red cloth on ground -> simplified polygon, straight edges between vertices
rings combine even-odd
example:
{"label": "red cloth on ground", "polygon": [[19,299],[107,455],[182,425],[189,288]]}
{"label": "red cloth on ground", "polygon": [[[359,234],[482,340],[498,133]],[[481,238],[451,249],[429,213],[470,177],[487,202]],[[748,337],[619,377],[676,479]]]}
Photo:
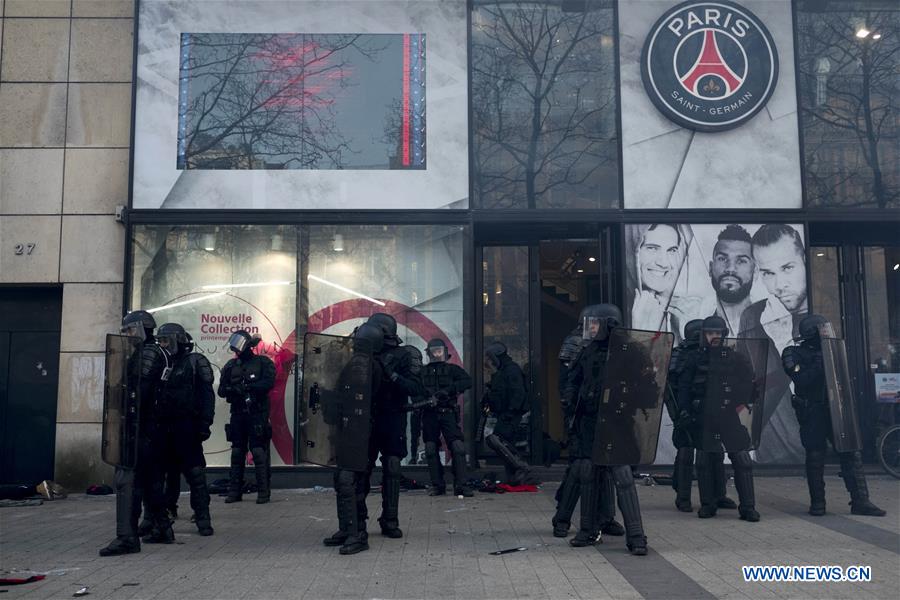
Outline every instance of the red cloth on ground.
{"label": "red cloth on ground", "polygon": [[514,493],[519,492],[538,492],[537,486],[532,484],[518,485],[515,486],[501,483],[496,486],[506,492]]}

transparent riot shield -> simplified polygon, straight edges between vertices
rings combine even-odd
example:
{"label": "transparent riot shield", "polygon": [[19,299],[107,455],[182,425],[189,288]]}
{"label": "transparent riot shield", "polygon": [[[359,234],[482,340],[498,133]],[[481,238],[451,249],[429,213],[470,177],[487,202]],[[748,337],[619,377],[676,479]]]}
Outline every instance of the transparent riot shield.
{"label": "transparent riot shield", "polygon": [[858,451],[862,449],[862,440],[856,412],[850,379],[845,340],[832,337],[820,337],[823,356],[823,362],[835,450],[840,453]]}
{"label": "transparent riot shield", "polygon": [[364,471],[368,458],[368,444],[371,425],[371,397],[372,357],[371,348],[361,341],[352,338],[313,333],[304,335],[302,399],[299,413],[300,462]]}
{"label": "transparent riot shield", "polygon": [[702,449],[711,452],[733,452],[754,449],[758,446],[763,424],[762,420],[768,352],[770,343],[769,339],[743,338],[739,339],[725,338],[720,341],[720,345],[709,349],[709,359],[706,384],[706,393],[703,404],[703,420]]}
{"label": "transparent riot shield", "polygon": [[593,462],[598,465],[625,465],[652,464],[655,459],[670,360],[674,338],[674,334],[618,328],[611,332],[603,392],[599,408],[592,452]]}
{"label": "transparent riot shield", "polygon": [[101,459],[109,465],[125,468],[135,468],[137,461],[140,406],[140,383],[142,342],[139,338],[113,334],[108,334],[106,340],[103,417],[101,439]]}

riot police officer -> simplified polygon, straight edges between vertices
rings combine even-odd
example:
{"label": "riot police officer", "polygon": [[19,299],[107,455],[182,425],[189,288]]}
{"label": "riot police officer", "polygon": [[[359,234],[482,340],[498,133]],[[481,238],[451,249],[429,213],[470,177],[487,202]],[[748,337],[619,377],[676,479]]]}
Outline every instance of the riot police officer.
{"label": "riot police officer", "polygon": [[498,340],[485,347],[485,361],[492,373],[482,404],[482,409],[496,416],[496,422],[493,432],[485,440],[488,447],[496,453],[504,465],[507,484],[516,485],[524,483],[530,476],[531,471],[529,466],[518,454],[515,448],[517,429],[522,417],[528,410],[524,375],[521,369],[508,354],[506,346]]}
{"label": "riot police officer", "polygon": [[[558,385],[565,426],[568,434],[570,448],[576,443],[572,427],[575,407],[565,399],[564,394],[569,372],[582,349],[590,341],[583,338],[583,323],[588,311],[587,307],[581,311],[577,325],[563,341],[558,357],[560,363]],[[572,515],[580,497],[579,480],[572,471],[572,464],[575,458],[570,450],[569,462],[555,496],[557,509],[552,520],[553,533],[554,537],[567,537],[571,522]],[[597,512],[600,523],[600,533],[615,536],[623,536],[626,530],[615,519],[615,484],[607,469],[602,470],[600,476],[600,487]]]}
{"label": "riot police officer", "polygon": [[[337,462],[334,479],[339,530],[322,541],[325,546],[340,546],[339,553],[343,555],[352,555],[369,549],[366,525],[367,513],[366,500],[371,472],[369,468],[368,447],[362,447],[359,451],[366,454],[362,457],[348,456],[337,449]],[[344,393],[356,393],[361,385],[369,386],[367,402],[377,396],[383,376],[379,361],[373,358],[382,350],[384,337],[381,328],[365,323],[353,331],[354,345],[352,358],[341,374],[339,388]],[[343,436],[372,437],[372,420],[365,422],[365,436],[352,428],[349,420],[338,418],[336,436],[354,450],[356,445],[351,443]],[[352,467],[361,464],[366,466],[361,469]],[[344,426],[351,427],[351,431],[343,430]]]}
{"label": "riot police officer", "polygon": [[[834,446],[833,426],[828,402],[841,402],[841,398],[830,398],[826,379],[820,329],[831,326],[826,319],[820,315],[810,314],[799,322],[799,346],[788,346],[782,353],[783,368],[795,385],[793,404],[800,427],[800,437],[806,453],[806,474],[810,497],[809,515],[824,516],[826,509],[824,470],[827,439]],[[855,515],[874,516],[885,516],[885,512],[870,501],[860,453],[856,451],[839,452],[841,472],[846,487],[851,497],[851,513]]]}
{"label": "riot police officer", "polygon": [[159,328],[157,337],[159,345],[172,356],[172,371],[161,387],[159,397],[160,426],[166,453],[163,464],[175,464],[187,481],[191,491],[191,503],[198,531],[203,536],[213,535],[209,508],[210,500],[206,479],[206,464],[202,443],[209,438],[214,417],[215,399],[213,388],[214,375],[209,361],[201,354],[189,351],[190,343],[186,333],[181,324],[167,323]]}
{"label": "riot police officer", "polygon": [[581,521],[579,531],[570,542],[571,546],[580,547],[592,545],[599,541],[600,527],[598,508],[602,471],[608,471],[615,485],[619,505],[625,524],[626,541],[629,551],[635,555],[646,555],[648,551],[641,518],[639,502],[630,465],[595,466],[593,460],[594,436],[603,392],[610,335],[613,329],[622,325],[622,316],[619,308],[611,304],[600,304],[587,307],[582,330],[586,344],[569,372],[563,402],[574,406],[570,450],[573,459],[571,469],[579,484],[581,496]]}
{"label": "riot police officer", "polygon": [[159,533],[159,541],[172,541],[174,537],[170,523],[166,517],[162,503],[162,492],[158,475],[158,442],[156,432],[156,396],[158,385],[166,370],[168,360],[164,351],[157,346],[154,335],[156,324],[151,314],[142,310],[136,310],[126,315],[122,321],[122,333],[142,340],[139,353],[127,366],[129,379],[140,382],[139,396],[140,400],[136,466],[132,468],[116,467],[114,481],[116,493],[116,538],[107,546],[99,551],[100,556],[112,556],[140,552],[138,523],[143,497],[148,498],[149,518]]}
{"label": "riot police officer", "polygon": [[433,404],[422,409],[423,439],[425,443],[425,453],[432,484],[431,496],[445,495],[446,489],[443,466],[438,452],[441,435],[451,453],[454,479],[454,494],[466,497],[473,497],[473,492],[466,484],[466,456],[463,435],[459,425],[458,395],[472,387],[472,379],[464,369],[457,365],[448,362],[451,356],[443,339],[436,338],[429,341],[426,350],[428,364],[424,367],[422,378],[427,396],[432,400]]}
{"label": "riot police officer", "polygon": [[[421,379],[421,353],[417,349],[402,345],[402,341],[397,335],[397,323],[393,317],[384,313],[375,313],[366,322],[381,329],[383,337],[383,348],[375,355],[381,371],[381,382],[373,399],[374,424],[369,446],[369,474],[371,474],[380,453],[383,471],[382,488],[382,511],[378,521],[383,535],[390,538],[401,538],[403,534],[399,526],[399,498],[401,474],[400,464],[407,451],[406,442],[406,410],[409,398],[421,398],[426,394]],[[365,494],[369,492],[367,475]],[[366,519],[364,514],[361,523]]]}
{"label": "riot police officer", "polygon": [[228,493],[225,503],[242,501],[245,464],[248,447],[252,455],[258,491],[256,504],[265,504],[270,500],[269,447],[271,436],[271,427],[269,421],[269,393],[275,382],[275,365],[268,357],[254,353],[253,348],[261,341],[244,330],[237,330],[229,337],[229,346],[236,356],[225,364],[221,373],[218,394],[230,404],[230,422],[226,427],[226,439],[231,442],[231,462]]}
{"label": "riot police officer", "polygon": [[[700,347],[687,355],[678,380],[678,405],[680,411],[690,411],[692,424],[689,428],[689,435],[697,452],[697,474],[701,505],[697,515],[701,518],[715,517],[722,495],[716,480],[718,465],[724,462],[724,451],[710,451],[704,447],[704,428],[710,427],[710,423],[704,422],[704,415],[712,412],[711,406],[706,406],[706,402],[719,402],[718,398],[707,398],[711,355],[712,351],[720,351],[723,355],[722,361],[727,362],[733,375],[735,385],[754,386],[753,366],[743,356],[733,349],[721,346],[728,329],[724,319],[714,315],[703,320],[701,332]],[[736,406],[730,409],[718,412],[721,422],[714,424],[721,429],[721,438],[735,440],[726,444],[734,472],[735,485],[739,496],[739,514],[741,519],[750,522],[757,522],[761,518],[756,509],[751,457],[749,452],[750,436],[740,423]],[[714,386],[726,383],[713,381]]]}

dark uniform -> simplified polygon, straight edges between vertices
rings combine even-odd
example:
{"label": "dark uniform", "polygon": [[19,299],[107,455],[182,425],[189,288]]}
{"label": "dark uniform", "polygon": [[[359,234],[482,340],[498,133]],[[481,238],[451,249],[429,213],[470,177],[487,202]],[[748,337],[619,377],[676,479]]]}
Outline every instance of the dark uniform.
{"label": "dark uniform", "polygon": [[[341,459],[343,447],[336,450],[338,464],[334,474],[334,484],[339,525],[339,530],[322,541],[325,546],[340,546],[339,554],[352,555],[369,549],[366,525],[367,514],[366,499],[370,486],[369,481],[372,472],[368,468],[368,459],[366,470],[360,471],[346,468]],[[354,333],[354,338],[360,345],[354,347],[354,354],[349,363],[341,373],[339,389],[354,391],[362,384],[369,384],[369,399],[377,397],[382,384],[383,374],[380,364],[373,356],[383,348],[383,334],[381,328],[368,324],[363,324]],[[337,428],[338,444],[342,443],[342,419],[338,419],[335,424]],[[372,423],[368,422],[370,437]],[[363,375],[369,375],[368,381],[364,379]],[[356,445],[347,444],[352,450]],[[368,453],[368,447],[364,451]]]}
{"label": "dark uniform", "polygon": [[[831,417],[819,328],[828,321],[819,315],[810,315],[801,320],[799,327],[801,345],[784,348],[782,355],[783,368],[795,385],[793,405],[800,427],[800,438],[806,453],[806,476],[811,500],[809,514],[816,516],[824,515],[826,508],[824,470],[827,439],[834,445]],[[839,454],[842,475],[846,488],[851,495],[851,514],[871,516],[883,516],[887,513],[870,502],[860,452],[844,452]]]}
{"label": "dark uniform", "polygon": [[140,552],[138,524],[143,498],[148,500],[149,518],[158,532],[159,541],[173,541],[174,537],[170,523],[164,514],[164,510],[158,470],[159,460],[156,430],[156,395],[158,386],[167,364],[167,355],[157,345],[153,334],[156,324],[151,314],[140,310],[129,313],[122,321],[122,333],[143,339],[139,359],[128,365],[130,376],[135,379],[140,378],[140,403],[138,451],[135,469],[117,467],[114,476],[114,484],[116,492],[116,538],[106,547],[99,551],[100,556],[112,556]]}
{"label": "dark uniform", "polygon": [[[587,341],[583,339],[582,325],[587,309],[583,309],[580,315],[578,326],[564,339],[558,357],[560,363],[559,370],[558,388],[566,431],[570,435],[569,444],[573,443],[575,439],[571,431],[575,406],[565,400],[564,395],[569,372]],[[572,471],[572,464],[575,458],[570,450],[568,457],[569,461],[561,483],[555,495],[557,509],[552,520],[553,533],[554,537],[567,537],[571,522],[572,515],[580,497],[579,480]],[[600,533],[613,536],[622,536],[625,532],[623,527],[615,519],[615,486],[608,470],[602,470],[600,476],[600,490],[598,499],[597,516],[600,523]]]}
{"label": "dark uniform", "polygon": [[497,454],[504,465],[507,484],[516,485],[524,483],[530,477],[530,467],[518,454],[515,448],[518,426],[522,417],[528,410],[524,375],[521,368],[508,355],[506,346],[499,342],[492,342],[485,350],[485,358],[494,370],[482,402],[482,408],[497,417],[493,432],[485,439],[487,446]]}
{"label": "dark uniform", "polygon": [[[384,313],[376,313],[371,316],[367,322],[381,329],[383,334],[383,348],[376,356],[381,372],[381,381],[373,398],[373,428],[369,446],[369,475],[373,470],[380,454],[383,471],[382,486],[382,511],[379,522],[383,535],[392,538],[402,538],[402,531],[399,527],[399,498],[401,474],[400,464],[407,451],[406,441],[407,409],[409,398],[421,398],[426,394],[421,380],[421,353],[415,348],[404,346],[397,334],[397,326],[394,318]],[[369,492],[369,476],[365,479],[365,495]],[[360,521],[364,522],[367,517],[367,511],[360,514]]]}
{"label": "dark uniform", "polygon": [[458,396],[472,387],[472,379],[464,369],[457,365],[448,363],[450,356],[446,345],[442,339],[429,340],[426,352],[430,360],[423,370],[422,378],[427,396],[433,400],[433,405],[424,407],[421,412],[425,450],[432,486],[431,495],[443,495],[446,490],[443,467],[438,451],[441,435],[452,456],[455,494],[470,497],[474,494],[466,484],[466,457],[463,433],[459,425],[459,413]]}
{"label": "dark uniform", "polygon": [[206,463],[203,451],[203,441],[209,439],[214,418],[215,398],[213,387],[214,376],[209,361],[201,354],[187,351],[188,340],[183,328],[176,324],[165,324],[160,327],[158,335],[160,344],[173,351],[172,371],[161,387],[158,400],[160,433],[165,450],[163,465],[177,465],[180,473],[186,478],[191,491],[191,504],[199,534],[207,537],[213,533],[209,508],[210,500],[206,479]]}
{"label": "dark uniform", "polygon": [[270,500],[269,446],[271,438],[271,426],[269,422],[269,393],[275,382],[275,365],[268,357],[255,354],[253,350],[259,338],[253,338],[244,330],[233,333],[229,341],[230,347],[239,356],[228,361],[222,370],[217,394],[230,404],[230,422],[226,427],[226,439],[231,442],[231,466],[229,474],[229,488],[226,503],[242,501],[246,456],[248,448],[252,454],[257,485],[257,504],[265,504]]}
{"label": "dark uniform", "polygon": [[[701,504],[698,514],[700,518],[714,517],[724,494],[724,467],[724,452],[705,452],[703,445],[703,428],[711,345],[705,336],[716,334],[721,340],[727,332],[727,326],[722,318],[713,315],[703,321],[700,347],[687,352],[681,372],[678,379],[677,402],[680,414],[689,413],[690,417],[682,420],[691,423],[685,427],[697,453],[697,473]],[[739,496],[739,513],[742,520],[757,522],[760,517],[755,508],[755,497],[752,472],[752,459],[747,449],[728,452],[734,472],[735,485]],[[735,447],[750,448],[749,435],[740,423],[737,411],[724,411],[722,416],[731,415],[732,419],[724,420],[720,425],[723,439],[735,440],[746,436],[745,443],[737,443]],[[734,371],[742,374],[737,376],[742,380],[752,381],[754,374],[749,361],[746,365],[736,364]],[[727,348],[728,356],[725,360],[742,361],[743,356]],[[722,469],[721,484],[717,482],[717,473]]]}
{"label": "dark uniform", "polygon": [[581,521],[579,531],[570,542],[571,546],[582,547],[595,544],[599,539],[601,530],[600,497],[603,478],[608,477],[613,481],[624,520],[627,545],[630,552],[636,555],[647,555],[647,542],[643,529],[638,498],[630,465],[595,466],[593,462],[594,439],[604,384],[608,354],[609,335],[612,329],[622,323],[621,311],[612,304],[588,306],[585,313],[583,335],[589,342],[584,348],[569,371],[563,398],[564,404],[572,406],[573,419],[569,437],[569,451],[572,458],[570,476],[577,480],[581,498]]}

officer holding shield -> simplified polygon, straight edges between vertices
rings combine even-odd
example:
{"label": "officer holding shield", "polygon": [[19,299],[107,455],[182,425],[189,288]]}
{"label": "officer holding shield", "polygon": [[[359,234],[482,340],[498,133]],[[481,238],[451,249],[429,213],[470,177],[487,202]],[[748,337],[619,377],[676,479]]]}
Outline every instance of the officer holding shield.
{"label": "officer holding shield", "polygon": [[218,394],[230,404],[231,419],[226,428],[226,437],[231,443],[231,466],[229,474],[229,488],[225,503],[240,502],[242,498],[246,454],[249,449],[253,457],[258,492],[256,504],[267,504],[270,498],[269,447],[271,436],[271,427],[269,423],[269,402],[268,395],[275,382],[275,365],[268,357],[256,354],[253,349],[260,341],[258,337],[252,337],[246,330],[238,330],[232,334],[229,340],[229,346],[236,356],[227,362],[221,372]]}
{"label": "officer holding shield", "polygon": [[[834,446],[840,457],[841,473],[851,498],[851,514],[867,516],[885,516],[885,512],[870,501],[860,453],[860,442],[853,400],[847,388],[842,395],[826,375],[826,368],[830,368],[835,375],[844,375],[843,379],[849,383],[849,373],[845,373],[847,363],[836,358],[847,354],[831,350],[843,348],[843,340],[834,339],[829,322],[821,315],[810,314],[799,322],[799,345],[786,347],[782,354],[782,366],[794,384],[793,406],[800,426],[800,438],[806,453],[806,474],[810,497],[809,515],[824,516],[826,509],[824,471],[827,439]],[[850,417],[835,422],[832,418],[832,409]]]}

